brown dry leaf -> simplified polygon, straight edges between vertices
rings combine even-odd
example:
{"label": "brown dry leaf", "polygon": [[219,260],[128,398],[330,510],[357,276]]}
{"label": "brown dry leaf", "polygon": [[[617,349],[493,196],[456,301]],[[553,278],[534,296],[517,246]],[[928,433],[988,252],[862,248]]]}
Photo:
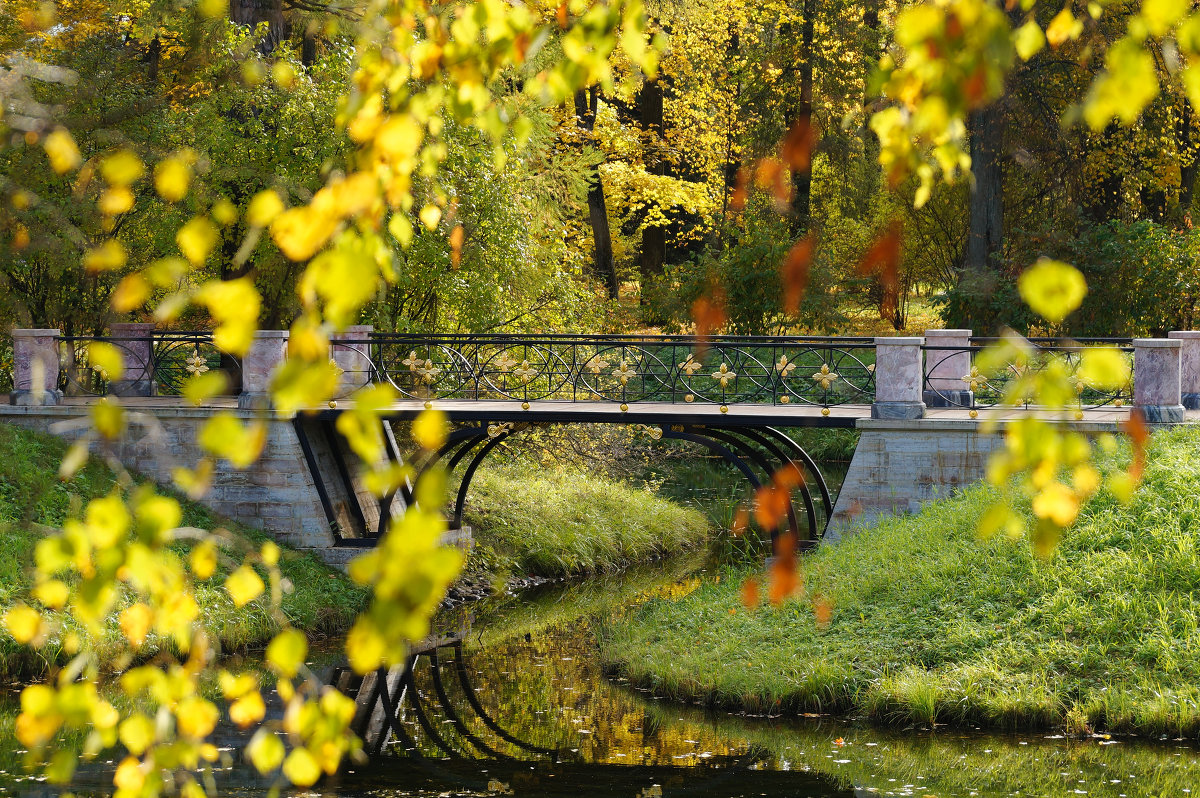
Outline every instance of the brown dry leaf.
{"label": "brown dry leaf", "polygon": [[776,607],[787,598],[797,593],[801,585],[795,551],[796,547],[796,537],[790,532],[778,537],[775,542],[775,556],[770,569],[770,582],[768,594],[771,604]]}
{"label": "brown dry leaf", "polygon": [[757,607],[759,603],[759,594],[757,581],[749,577],[742,586],[742,601],[744,606],[750,609]]}
{"label": "brown dry leaf", "polygon": [[898,301],[899,267],[901,251],[902,227],[899,220],[893,220],[884,233],[875,240],[858,265],[857,269],[858,273],[865,276],[874,274],[878,275],[884,292],[880,310],[885,317],[895,310]]}
{"label": "brown dry leaf", "polygon": [[811,117],[801,117],[794,122],[788,132],[781,146],[781,156],[784,162],[795,172],[808,172],[811,167],[811,156],[817,140],[817,130],[811,121]]}
{"label": "brown dry leaf", "polygon": [[772,486],[762,486],[756,492],[754,515],[756,521],[762,529],[769,531],[778,529],[790,506],[790,496],[788,490]]}
{"label": "brown dry leaf", "polygon": [[568,6],[565,0],[559,4],[556,11],[557,22],[560,28],[565,30],[568,24]]}
{"label": "brown dry leaf", "polygon": [[782,211],[786,209],[791,200],[792,188],[790,177],[790,170],[779,160],[772,158],[763,158],[758,162],[755,172],[755,184],[761,189],[770,193],[775,200],[777,208]]}
{"label": "brown dry leaf", "polygon": [[463,242],[465,234],[463,226],[460,224],[454,227],[449,237],[449,242],[451,246],[451,263],[454,270],[459,267],[461,260]]}
{"label": "brown dry leaf", "polygon": [[1122,429],[1129,437],[1132,447],[1132,460],[1128,472],[1130,476],[1135,482],[1141,479],[1145,464],[1145,446],[1149,436],[1149,429],[1140,410],[1133,409],[1127,420],[1122,423]]}
{"label": "brown dry leaf", "polygon": [[826,597],[819,595],[815,595],[812,601],[815,619],[818,626],[823,627],[827,626],[830,622],[832,614],[832,605]]}
{"label": "brown dry leaf", "polygon": [[806,481],[800,468],[794,463],[789,464],[775,471],[772,477],[773,483],[778,487],[785,490],[790,490],[805,484]]}
{"label": "brown dry leaf", "polygon": [[691,313],[695,325],[699,351],[697,355],[699,357],[706,345],[707,338],[715,331],[719,330],[725,323],[726,319],[723,298],[718,292],[713,292],[712,296],[701,296],[692,304]]}
{"label": "brown dry leaf", "polygon": [[787,313],[794,314],[799,311],[799,306],[809,282],[809,271],[815,247],[815,237],[812,233],[794,244],[788,253],[781,268],[781,280],[784,290],[784,308]]}

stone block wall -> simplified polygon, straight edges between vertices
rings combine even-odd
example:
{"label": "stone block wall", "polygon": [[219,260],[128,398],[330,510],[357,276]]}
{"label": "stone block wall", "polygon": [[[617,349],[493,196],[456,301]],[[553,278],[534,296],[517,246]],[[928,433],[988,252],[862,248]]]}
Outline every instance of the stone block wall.
{"label": "stone block wall", "polygon": [[[324,550],[335,542],[291,419],[268,418],[268,438],[261,458],[245,470],[236,469],[226,462],[217,463],[210,488],[200,502],[217,513],[250,527],[270,532],[280,541],[296,548]],[[172,470],[179,466],[193,466],[204,454],[196,442],[197,431],[215,411],[208,408],[167,407],[154,409],[152,413],[127,410],[130,421],[128,432],[112,449],[112,454],[127,467],[141,473],[164,486],[172,486]],[[84,433],[89,427],[89,409],[85,406],[59,406],[53,407],[0,406],[0,421],[60,436],[72,440]],[[249,420],[255,414],[245,411],[232,411]],[[93,452],[103,444],[94,442]]]}

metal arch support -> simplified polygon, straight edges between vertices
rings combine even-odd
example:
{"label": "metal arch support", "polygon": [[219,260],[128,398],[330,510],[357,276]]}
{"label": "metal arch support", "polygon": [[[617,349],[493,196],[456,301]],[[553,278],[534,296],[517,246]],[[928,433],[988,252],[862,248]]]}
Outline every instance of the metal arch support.
{"label": "metal arch support", "polygon": [[412,666],[406,672],[406,686],[411,697],[411,705],[417,718],[418,722],[428,738],[450,758],[460,758],[461,754],[442,737],[434,728],[424,710],[422,705],[420,692],[416,686],[414,674],[419,659],[419,655],[413,658]]}
{"label": "metal arch support", "polygon": [[[795,460],[787,455],[772,439],[751,428],[738,428],[730,431],[742,435],[764,447],[773,456],[779,460],[781,467],[788,465],[799,467]],[[807,479],[802,479],[799,488],[804,501],[809,531],[810,539],[814,541],[820,537],[821,531],[817,526],[816,511],[811,492],[808,487]]]}
{"label": "metal arch support", "polygon": [[514,736],[497,723],[486,711],[482,705],[470,680],[465,663],[462,644],[459,640],[454,644],[455,658],[455,669],[466,698],[469,704],[485,725],[502,739],[519,748],[535,753],[549,756],[557,760],[559,752],[554,750],[533,745]]}
{"label": "metal arch support", "polygon": [[490,452],[500,443],[509,436],[510,432],[506,430],[493,437],[475,454],[463,475],[457,495],[455,505],[453,518],[456,528],[462,528],[462,518],[468,489],[478,467]]}
{"label": "metal arch support", "polygon": [[[767,481],[770,481],[774,471],[766,457],[735,435],[730,430],[718,428],[704,428],[703,433],[716,440],[730,444],[740,451],[743,456],[748,458],[758,465],[765,473]],[[787,507],[789,529],[797,541],[799,540],[800,532],[793,505],[789,496]],[[770,532],[773,541],[777,537],[778,527]]]}
{"label": "metal arch support", "polygon": [[454,707],[445,689],[441,676],[439,650],[435,647],[429,654],[431,674],[435,691],[444,712],[460,735],[484,755],[495,758],[512,759],[506,755],[499,752],[489,746],[469,729]]}
{"label": "metal arch support", "polygon": [[809,470],[814,476],[821,494],[827,520],[832,515],[833,507],[828,486],[816,463],[810,455],[797,443],[792,438],[776,428],[772,427],[764,427],[761,431],[772,436],[792,449],[806,465]]}
{"label": "metal arch support", "polygon": [[762,483],[744,461],[727,448],[714,440],[695,433],[689,429],[678,431],[663,429],[663,439],[675,439],[688,441],[702,445],[721,457],[734,466],[743,474],[755,489],[761,487]]}
{"label": "metal arch support", "polygon": [[464,454],[476,445],[482,439],[487,437],[486,428],[482,425],[459,429],[451,432],[445,444],[428,458],[419,468],[411,484],[402,488],[402,496],[406,502],[411,502],[416,483],[425,472],[452,452],[454,452],[447,470],[452,471]]}

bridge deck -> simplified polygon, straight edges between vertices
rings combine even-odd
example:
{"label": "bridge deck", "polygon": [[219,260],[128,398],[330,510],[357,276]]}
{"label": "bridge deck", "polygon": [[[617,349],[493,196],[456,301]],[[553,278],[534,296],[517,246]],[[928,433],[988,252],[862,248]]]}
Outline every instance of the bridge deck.
{"label": "bridge deck", "polygon": [[[433,400],[432,405],[445,412],[454,422],[496,422],[719,425],[724,426],[838,427],[852,428],[871,417],[871,405],[844,405],[831,407],[826,416],[819,407],[807,405],[732,404],[724,414],[716,404],[702,404],[641,402],[629,404],[626,412],[617,403],[546,401],[531,402],[526,410],[518,401],[454,400]],[[928,408],[924,419],[874,423],[887,423],[917,428],[951,423],[981,424],[988,420],[1005,421],[1027,418],[1030,414],[1071,421],[1086,428],[1114,429],[1129,416],[1129,407],[1084,410],[1082,419],[1076,419],[1073,413],[1053,413],[1021,408],[980,409],[973,420],[969,410],[960,408]],[[132,410],[149,410],[167,415],[202,413],[217,409],[236,409],[236,399],[218,398],[197,409],[179,397],[124,397],[120,402]],[[57,407],[26,408],[6,407],[7,412],[76,415],[82,408],[95,402],[94,397],[69,397]],[[413,418],[426,408],[422,400],[397,401],[392,407],[390,416],[397,419]],[[354,405],[344,399],[332,408],[316,408],[311,412],[320,417],[332,418]],[[1200,422],[1200,410],[1186,412],[1187,422]],[[252,415],[251,410],[238,413]]]}

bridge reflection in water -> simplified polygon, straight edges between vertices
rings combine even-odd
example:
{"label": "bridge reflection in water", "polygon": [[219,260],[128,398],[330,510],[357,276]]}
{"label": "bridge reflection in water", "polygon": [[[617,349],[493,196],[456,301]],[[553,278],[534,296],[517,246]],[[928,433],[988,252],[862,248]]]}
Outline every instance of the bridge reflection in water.
{"label": "bridge reflection in water", "polygon": [[[409,795],[502,795],[517,794],[574,796],[610,795],[643,798],[663,796],[795,796],[799,798],[840,798],[856,792],[837,788],[826,778],[782,767],[767,750],[748,745],[713,751],[675,753],[675,749],[650,753],[660,729],[651,715],[621,715],[647,753],[623,752],[619,740],[595,740],[591,746],[562,738],[562,730],[554,730],[555,721],[585,707],[539,705],[550,696],[547,690],[522,692],[514,683],[528,678],[497,668],[529,669],[530,661],[487,659],[486,672],[472,673],[464,649],[467,632],[429,639],[414,650],[405,666],[359,678],[340,668],[329,674],[333,683],[358,696],[359,713],[354,722],[372,759],[372,767],[340,780],[340,786],[369,785],[371,791]],[[525,705],[519,731],[486,707],[480,693],[499,680],[516,687]],[[562,696],[602,686],[581,684],[556,685]],[[608,728],[578,729],[580,737],[605,736]],[[530,729],[530,717],[542,717],[537,729]],[[535,672],[547,663],[532,662]],[[554,675],[541,679],[553,684]]]}

